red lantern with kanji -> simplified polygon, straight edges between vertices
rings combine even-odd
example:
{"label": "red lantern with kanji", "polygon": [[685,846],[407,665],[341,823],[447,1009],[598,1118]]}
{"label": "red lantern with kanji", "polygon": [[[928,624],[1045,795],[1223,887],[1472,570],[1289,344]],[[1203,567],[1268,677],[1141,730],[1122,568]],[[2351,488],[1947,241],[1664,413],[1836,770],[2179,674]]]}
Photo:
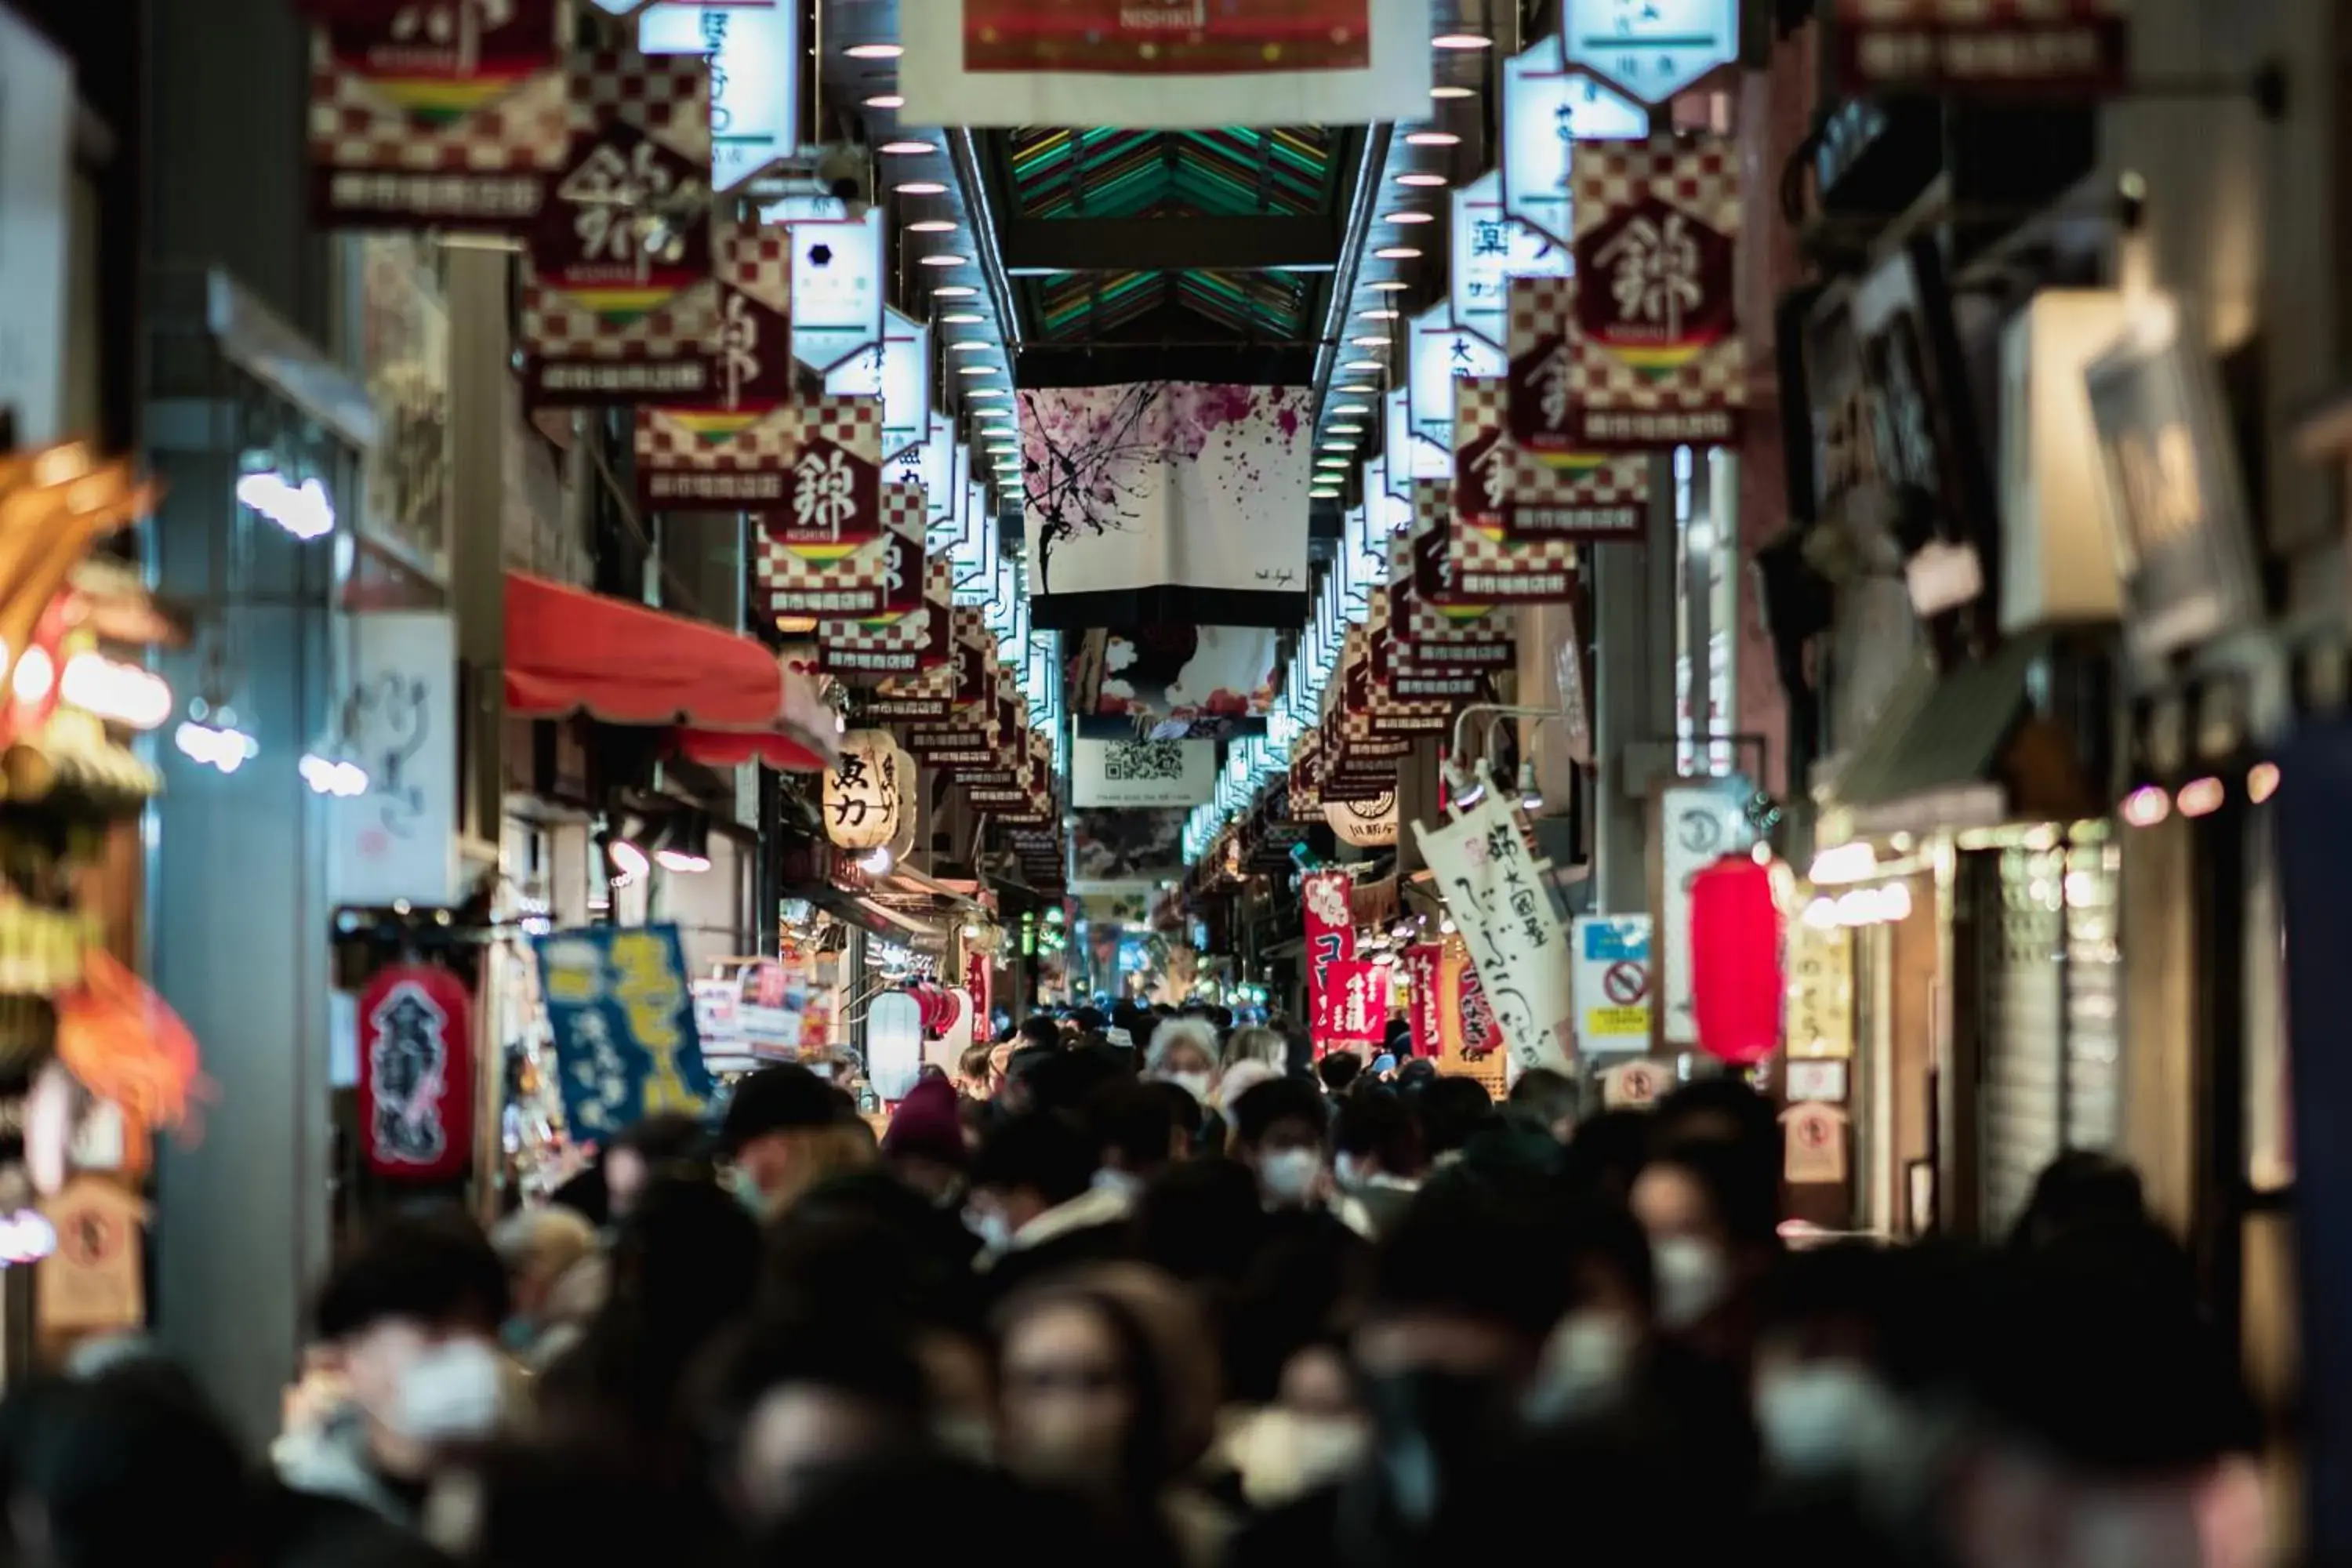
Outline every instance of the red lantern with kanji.
{"label": "red lantern with kanji", "polygon": [[359,999],[358,1099],[362,1155],[377,1176],[394,1181],[439,1182],[463,1178],[473,1161],[476,1090],[470,994],[459,976],[441,965],[394,964],[376,972]]}
{"label": "red lantern with kanji", "polygon": [[1781,916],[1774,893],[1770,870],[1745,854],[1727,858],[1696,874],[1690,890],[1692,995],[1700,1049],[1731,1065],[1746,1067],[1768,1058],[1780,1044],[1784,997]]}

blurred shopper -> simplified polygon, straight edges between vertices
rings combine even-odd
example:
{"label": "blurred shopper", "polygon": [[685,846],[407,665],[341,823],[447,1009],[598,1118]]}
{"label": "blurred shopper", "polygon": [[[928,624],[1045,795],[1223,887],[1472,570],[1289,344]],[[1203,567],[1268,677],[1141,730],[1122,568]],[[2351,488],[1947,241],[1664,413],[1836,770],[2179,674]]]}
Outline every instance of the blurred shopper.
{"label": "blurred shopper", "polygon": [[1031,1281],[1078,1263],[1108,1260],[1126,1255],[1132,1199],[1124,1190],[1094,1184],[1097,1153],[1087,1131],[1071,1118],[1035,1110],[1011,1120],[997,1129],[978,1153],[971,1173],[966,1219],[982,1242],[991,1296],[998,1298]]}
{"label": "blurred shopper", "polygon": [[2084,1230],[2109,1225],[2140,1225],[2149,1221],[2143,1184],[2137,1171],[2110,1156],[2092,1151],[2068,1151],[2061,1153],[2039,1173],[2027,1203],[2010,1233],[2011,1244],[2026,1248],[2058,1241]]}
{"label": "blurred shopper", "polygon": [[1345,1096],[1360,1079],[1364,1066],[1364,1058],[1353,1049],[1333,1049],[1315,1064],[1317,1075],[1326,1093],[1335,1099]]}
{"label": "blurred shopper", "polygon": [[801,1194],[832,1175],[872,1164],[877,1151],[871,1133],[837,1089],[803,1065],[790,1063],[761,1068],[736,1085],[720,1129],[719,1148],[730,1163],[733,1192],[747,1209],[759,1218],[772,1218]]}
{"label": "blurred shopper", "polygon": [[580,1302],[562,1293],[565,1281],[585,1267],[593,1268],[598,1248],[596,1232],[581,1215],[564,1207],[551,1205],[523,1209],[505,1217],[491,1233],[491,1241],[507,1270],[511,1308],[500,1332],[507,1350],[526,1366],[537,1371],[551,1348],[560,1350],[582,1320],[572,1317]]}
{"label": "blurred shopper", "polygon": [[1209,1105],[1218,1077],[1218,1044],[1213,1029],[1202,1020],[1179,1017],[1161,1021],[1154,1029],[1145,1068],[1147,1077],[1178,1085],[1202,1105]]}
{"label": "blurred shopper", "polygon": [[1758,1184],[1752,1157],[1737,1143],[1701,1141],[1667,1148],[1654,1155],[1634,1182],[1631,1210],[1651,1237],[1657,1321],[1663,1330],[1717,1360],[1744,1367],[1751,1342],[1757,1294],[1782,1253],[1777,1232],[1777,1187]]}
{"label": "blurred shopper", "polygon": [[1564,1147],[1571,1141],[1579,1124],[1582,1094],[1575,1080],[1565,1074],[1547,1068],[1535,1068],[1523,1072],[1507,1096],[1507,1113],[1547,1133]]}
{"label": "blurred shopper", "polygon": [[1349,1095],[1339,1104],[1333,1128],[1334,1172],[1340,1189],[1360,1205],[1374,1236],[1385,1236],[1396,1227],[1420,1186],[1427,1163],[1419,1119],[1402,1098],[1383,1091]]}
{"label": "blurred shopper", "polygon": [[1360,1203],[1339,1188],[1332,1173],[1328,1150],[1330,1121],[1328,1104],[1316,1086],[1299,1079],[1283,1078],[1261,1083],[1242,1095],[1231,1107],[1233,1153],[1257,1174],[1262,1199],[1270,1210],[1314,1211],[1370,1237],[1374,1226]]}
{"label": "blurred shopper", "polygon": [[941,1206],[960,1203],[970,1154],[955,1089],[946,1078],[930,1077],[919,1079],[898,1104],[880,1142],[880,1151],[887,1169],[915,1191]]}

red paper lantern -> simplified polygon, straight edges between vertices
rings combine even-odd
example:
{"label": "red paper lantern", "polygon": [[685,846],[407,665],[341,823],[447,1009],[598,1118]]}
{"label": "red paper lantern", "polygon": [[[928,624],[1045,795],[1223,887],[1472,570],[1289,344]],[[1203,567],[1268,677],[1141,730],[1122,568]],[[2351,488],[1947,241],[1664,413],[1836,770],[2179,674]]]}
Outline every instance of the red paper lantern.
{"label": "red paper lantern", "polygon": [[470,994],[462,980],[446,968],[429,964],[395,964],[376,972],[359,999],[358,1099],[362,1156],[377,1176],[394,1181],[439,1182],[463,1178],[472,1167],[476,1099]]}
{"label": "red paper lantern", "polygon": [[1774,895],[1769,869],[1744,854],[1725,858],[1699,872],[1691,881],[1690,904],[1693,1002],[1700,1048],[1727,1064],[1745,1067],[1768,1058],[1780,1045],[1784,997],[1781,916]]}

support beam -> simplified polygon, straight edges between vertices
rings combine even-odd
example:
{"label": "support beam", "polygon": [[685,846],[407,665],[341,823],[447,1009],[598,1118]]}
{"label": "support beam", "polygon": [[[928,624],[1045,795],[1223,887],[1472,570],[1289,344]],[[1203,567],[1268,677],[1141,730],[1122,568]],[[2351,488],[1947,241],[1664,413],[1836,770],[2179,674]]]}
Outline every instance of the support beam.
{"label": "support beam", "polygon": [[1238,217],[1008,218],[1003,225],[1002,249],[1005,267],[1013,276],[1081,271],[1328,269],[1339,259],[1339,237],[1329,216],[1286,217]]}

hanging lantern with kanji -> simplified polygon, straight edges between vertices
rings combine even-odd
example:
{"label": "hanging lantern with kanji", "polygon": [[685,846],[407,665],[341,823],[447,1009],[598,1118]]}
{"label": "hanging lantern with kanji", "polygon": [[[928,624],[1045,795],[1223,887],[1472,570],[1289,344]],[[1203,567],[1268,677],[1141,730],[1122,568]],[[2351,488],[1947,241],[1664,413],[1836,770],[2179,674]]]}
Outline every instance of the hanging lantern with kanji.
{"label": "hanging lantern with kanji", "polygon": [[1400,822],[1396,794],[1390,790],[1370,800],[1326,801],[1321,808],[1326,821],[1341,841],[1354,847],[1392,847],[1397,842]]}
{"label": "hanging lantern with kanji", "polygon": [[1749,1066],[1769,1056],[1780,1045],[1784,999],[1781,916],[1769,868],[1743,854],[1725,858],[1695,875],[1690,887],[1690,943],[1693,1005],[1700,1049],[1733,1066]]}
{"label": "hanging lantern with kanji", "polygon": [[865,852],[890,843],[897,834],[905,806],[902,795],[915,783],[913,771],[887,731],[860,730],[843,736],[837,757],[824,773],[822,803],[827,837],[836,847]]}

